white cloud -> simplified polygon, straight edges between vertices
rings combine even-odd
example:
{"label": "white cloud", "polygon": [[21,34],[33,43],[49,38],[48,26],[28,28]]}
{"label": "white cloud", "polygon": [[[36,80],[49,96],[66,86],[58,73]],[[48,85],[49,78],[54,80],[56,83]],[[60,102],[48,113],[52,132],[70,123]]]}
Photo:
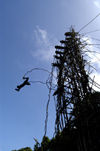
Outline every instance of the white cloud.
{"label": "white cloud", "polygon": [[56,38],[52,37],[49,35],[48,34],[46,30],[42,29],[38,26],[37,25],[35,32],[34,30],[35,36],[36,50],[37,51],[31,51],[32,56],[35,57],[36,57],[41,60],[46,61],[50,61],[54,58],[53,57],[55,50],[55,46],[57,43],[57,42]]}
{"label": "white cloud", "polygon": [[86,55],[87,53],[88,57],[86,57],[87,60],[91,62],[91,65],[92,63],[95,68],[98,68],[99,71],[100,65],[100,48],[98,48],[94,45],[91,44],[95,44],[98,43],[94,40],[92,40],[92,39],[89,35],[88,37],[84,37],[83,40],[84,41],[86,41],[87,45],[84,50],[85,51],[87,51]]}
{"label": "white cloud", "polygon": [[100,8],[100,2],[96,0],[94,1],[94,5],[98,8]]}
{"label": "white cloud", "polygon": [[[85,58],[90,62],[92,74],[91,72],[90,76],[93,80],[94,77],[94,81],[98,83],[100,86],[100,50],[92,45],[88,45],[84,50],[84,51],[89,50],[91,51],[89,52],[85,53],[89,56]],[[87,37],[82,38],[84,39],[82,40],[87,42],[87,44],[96,44],[96,42],[97,41],[93,40],[92,39],[89,35],[87,39]],[[93,89],[97,91],[100,91],[100,89],[95,86],[93,86]]]}
{"label": "white cloud", "polygon": [[[48,34],[46,30],[42,29],[38,26],[37,25],[35,32],[34,30],[35,35],[35,39],[36,47],[37,48],[36,51],[32,51],[31,53],[33,57],[35,57],[40,60],[46,61],[50,61],[50,62],[52,61],[55,50],[55,45],[57,45],[58,41],[56,38],[52,37]],[[93,66],[93,67],[97,69],[97,71],[93,70],[93,68],[90,69],[94,71],[92,72],[91,76],[92,80],[95,75],[95,81],[100,84],[100,56],[99,52],[100,53],[98,48],[96,48],[92,45],[89,45],[85,48],[88,48],[83,50],[86,51],[87,49],[91,51],[92,52],[87,52],[88,57],[85,58],[91,63],[89,64]],[[87,42],[87,44],[92,44],[97,42],[93,40],[92,39],[89,35],[88,37],[84,37],[82,40]],[[100,92],[100,90],[95,87],[95,90],[99,90]],[[97,52],[99,53],[95,53],[95,51]]]}

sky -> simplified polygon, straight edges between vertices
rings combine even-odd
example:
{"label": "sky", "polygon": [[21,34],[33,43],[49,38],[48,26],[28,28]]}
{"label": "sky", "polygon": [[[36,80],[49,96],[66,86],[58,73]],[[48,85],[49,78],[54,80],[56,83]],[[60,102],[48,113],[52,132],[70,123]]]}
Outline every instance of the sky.
{"label": "sky", "polygon": [[[54,46],[58,44],[60,40],[64,39],[64,33],[69,30],[70,26],[74,27],[77,32],[100,12],[100,0],[40,0],[0,0],[0,151],[9,151],[29,146],[33,149],[34,143],[35,143],[33,137],[37,139],[40,143],[44,133],[44,125],[46,109],[46,105],[48,98],[48,90],[46,86],[38,83],[34,83],[29,86],[24,87],[20,92],[15,91],[15,87],[23,81],[22,78],[24,74],[28,71],[33,68],[44,68],[50,71],[54,52],[55,50]],[[51,96],[51,100],[49,105],[49,109],[48,126],[47,134],[51,139],[54,133],[55,111],[55,107],[53,98]],[[39,80],[43,82],[48,78],[48,72],[36,70],[28,74],[31,80]],[[100,67],[99,63],[100,55],[93,54],[90,59],[93,65],[96,67],[97,71],[93,71],[92,76],[93,77],[95,73],[95,80],[100,83],[99,75],[100,71]],[[96,30],[100,30],[100,15],[96,20],[89,25],[83,30],[82,29],[81,34]],[[96,32],[85,34],[85,38],[88,36],[89,42],[96,43],[100,43],[100,42],[92,39],[93,38],[100,39],[100,31]],[[89,49],[99,51],[99,49],[92,46]]]}

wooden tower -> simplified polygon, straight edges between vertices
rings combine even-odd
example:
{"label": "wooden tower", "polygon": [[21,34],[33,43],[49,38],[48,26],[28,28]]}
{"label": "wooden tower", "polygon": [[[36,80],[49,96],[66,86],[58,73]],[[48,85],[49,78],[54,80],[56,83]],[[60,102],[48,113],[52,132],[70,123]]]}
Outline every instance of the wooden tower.
{"label": "wooden tower", "polygon": [[73,126],[72,121],[74,117],[77,117],[80,111],[79,107],[81,103],[81,102],[86,101],[87,96],[90,94],[91,90],[89,86],[89,82],[88,75],[85,70],[86,59],[85,61],[83,58],[83,50],[85,46],[85,44],[81,42],[80,36],[77,32],[76,33],[72,27],[70,30],[70,32],[65,32],[65,40],[62,40],[60,41],[61,45],[59,46],[55,46],[56,49],[54,57],[55,59],[54,63],[52,64],[55,69],[56,67],[57,73],[57,88],[54,93],[53,95],[55,96],[56,100],[56,113],[55,132],[56,134],[63,130],[65,127],[70,128]]}

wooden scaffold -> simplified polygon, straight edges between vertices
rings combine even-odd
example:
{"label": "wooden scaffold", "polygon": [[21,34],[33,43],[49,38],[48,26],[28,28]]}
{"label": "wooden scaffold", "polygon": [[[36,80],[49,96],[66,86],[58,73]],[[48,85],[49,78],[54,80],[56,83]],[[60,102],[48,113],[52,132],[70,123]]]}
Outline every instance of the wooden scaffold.
{"label": "wooden scaffold", "polygon": [[66,127],[70,127],[73,126],[72,121],[72,119],[78,115],[80,111],[79,107],[81,103],[81,102],[86,101],[86,99],[91,92],[91,89],[89,85],[89,80],[87,72],[86,74],[85,66],[87,62],[84,59],[82,53],[83,55],[83,50],[86,44],[87,43],[81,42],[80,36],[77,32],[76,33],[72,27],[70,30],[70,32],[65,32],[65,40],[60,40],[61,46],[55,46],[56,49],[55,54],[54,56],[55,60],[52,65],[57,71],[57,88],[54,93],[53,95],[55,96],[56,102],[56,114],[55,131],[56,135]]}

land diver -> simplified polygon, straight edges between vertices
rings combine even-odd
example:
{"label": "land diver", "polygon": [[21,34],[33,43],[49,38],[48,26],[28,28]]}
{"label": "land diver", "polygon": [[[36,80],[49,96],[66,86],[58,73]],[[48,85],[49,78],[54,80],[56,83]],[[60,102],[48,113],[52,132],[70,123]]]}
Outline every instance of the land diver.
{"label": "land diver", "polygon": [[29,77],[23,77],[24,82],[21,84],[16,86],[18,87],[14,90],[19,91],[20,91],[20,89],[24,87],[26,85],[31,85],[29,81]]}

